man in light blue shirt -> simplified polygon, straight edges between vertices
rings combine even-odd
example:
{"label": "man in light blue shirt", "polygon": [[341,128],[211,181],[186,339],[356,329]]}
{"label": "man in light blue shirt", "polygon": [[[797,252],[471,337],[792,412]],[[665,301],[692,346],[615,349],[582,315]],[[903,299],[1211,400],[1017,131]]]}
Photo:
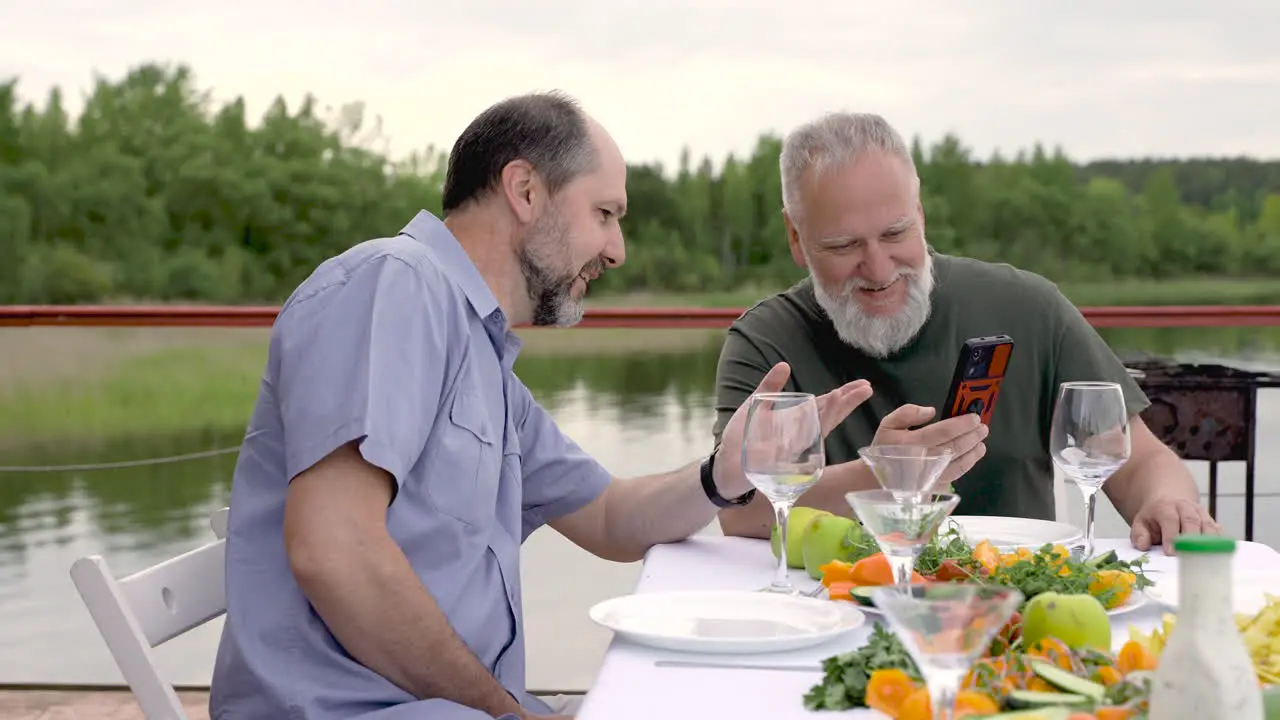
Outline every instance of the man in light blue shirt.
{"label": "man in light blue shirt", "polygon": [[[366,241],[320,265],[285,303],[273,329],[267,366],[234,475],[227,543],[227,614],[214,672],[210,708],[214,720],[287,719],[529,719],[553,710],[526,692],[519,546],[535,529],[547,523],[583,548],[605,559],[636,561],[654,544],[681,540],[713,521],[717,508],[750,500],[752,492],[738,465],[743,417],[731,422],[723,436],[723,451],[676,471],[643,478],[616,479],[563,433],[511,370],[520,345],[512,324],[571,325],[579,320],[587,282],[625,259],[619,220],[626,211],[625,162],[609,135],[569,99],[554,93],[516,97],[485,110],[464,132],[451,152],[441,220],[423,211],[396,236]],[[826,431],[871,394],[860,381],[821,398]],[[780,390],[789,371],[781,364],[761,382],[761,390]]]}

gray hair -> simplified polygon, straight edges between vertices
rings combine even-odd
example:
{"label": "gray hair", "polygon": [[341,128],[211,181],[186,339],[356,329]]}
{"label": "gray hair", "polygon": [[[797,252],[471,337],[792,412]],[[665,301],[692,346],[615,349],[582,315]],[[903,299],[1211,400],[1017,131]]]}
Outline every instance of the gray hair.
{"label": "gray hair", "polygon": [[879,150],[901,158],[912,170],[918,191],[919,179],[910,149],[899,133],[880,115],[868,113],[834,112],[804,124],[791,131],[784,140],[779,161],[784,209],[794,218],[800,216],[799,188],[806,171],[812,169],[816,179],[826,168],[853,160],[869,150]]}

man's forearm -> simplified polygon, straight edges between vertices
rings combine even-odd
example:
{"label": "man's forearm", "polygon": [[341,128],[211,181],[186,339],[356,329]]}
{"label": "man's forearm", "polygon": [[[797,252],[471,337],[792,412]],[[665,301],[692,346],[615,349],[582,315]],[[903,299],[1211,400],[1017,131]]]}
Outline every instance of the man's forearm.
{"label": "man's forearm", "polygon": [[1200,499],[1199,490],[1194,479],[1185,465],[1173,452],[1153,452],[1145,457],[1128,462],[1104,484],[1104,491],[1117,511],[1127,523],[1132,524],[1134,518],[1145,503],[1155,496],[1182,498],[1198,503]]}
{"label": "man's forearm", "polygon": [[702,488],[699,461],[670,472],[620,480],[613,487],[606,506],[606,527],[611,546],[630,558],[639,559],[652,545],[684,540],[715,520],[716,506],[710,502]]}
{"label": "man's forearm", "polygon": [[[879,488],[878,482],[862,460],[853,460],[826,468],[818,482],[801,496],[797,505],[817,508],[848,517],[852,511],[845,498],[846,493],[861,490]],[[775,523],[775,513],[767,498],[758,494],[749,504],[743,507],[727,508],[720,512],[721,527],[726,535],[759,538],[769,538],[771,526]]]}
{"label": "man's forearm", "polygon": [[419,699],[446,699],[497,717],[507,713],[521,715],[521,707],[460,640],[430,593],[425,589],[398,547],[389,538],[351,546],[334,561],[331,557],[314,573],[298,572],[300,586],[335,637],[357,660]]}

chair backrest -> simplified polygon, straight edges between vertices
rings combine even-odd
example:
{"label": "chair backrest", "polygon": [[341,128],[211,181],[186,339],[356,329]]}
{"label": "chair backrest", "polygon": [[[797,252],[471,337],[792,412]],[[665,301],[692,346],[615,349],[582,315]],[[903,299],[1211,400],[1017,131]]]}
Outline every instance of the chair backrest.
{"label": "chair backrest", "polygon": [[78,559],[69,571],[73,581],[118,667],[147,718],[185,719],[186,715],[173,687],[160,674],[152,649],[177,636],[222,615],[225,611],[225,529],[226,509],[213,513],[211,524],[218,539],[129,576],[117,579],[104,558],[95,555]]}
{"label": "chair backrest", "polygon": [[221,508],[212,513],[210,519],[210,524],[215,536],[220,539],[225,538],[227,533],[228,523],[229,508]]}

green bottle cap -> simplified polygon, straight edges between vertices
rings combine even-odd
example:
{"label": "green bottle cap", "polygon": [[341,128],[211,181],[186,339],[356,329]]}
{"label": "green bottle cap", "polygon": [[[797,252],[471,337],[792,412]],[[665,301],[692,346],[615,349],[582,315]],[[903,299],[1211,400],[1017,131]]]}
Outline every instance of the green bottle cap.
{"label": "green bottle cap", "polygon": [[1214,535],[1182,535],[1175,539],[1174,546],[1176,553],[1183,553],[1231,554],[1236,550],[1236,542],[1233,538]]}

